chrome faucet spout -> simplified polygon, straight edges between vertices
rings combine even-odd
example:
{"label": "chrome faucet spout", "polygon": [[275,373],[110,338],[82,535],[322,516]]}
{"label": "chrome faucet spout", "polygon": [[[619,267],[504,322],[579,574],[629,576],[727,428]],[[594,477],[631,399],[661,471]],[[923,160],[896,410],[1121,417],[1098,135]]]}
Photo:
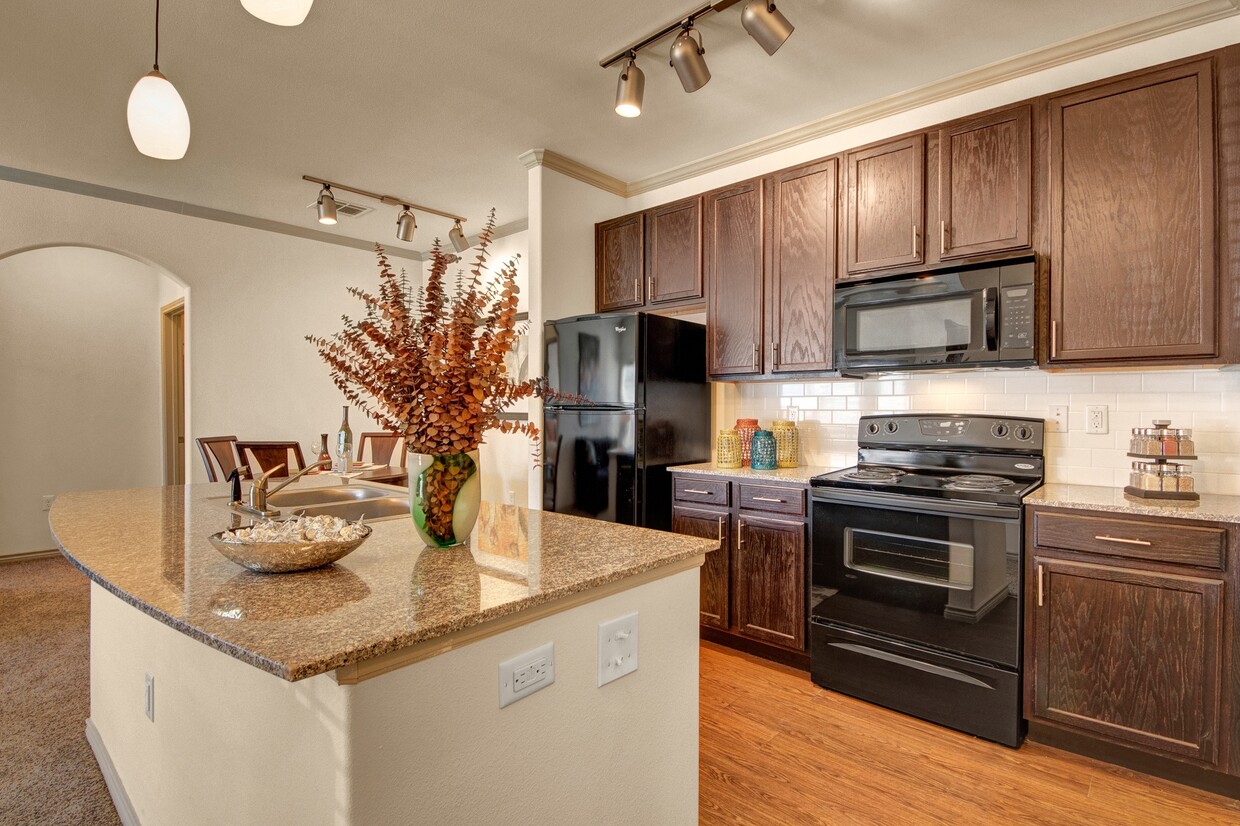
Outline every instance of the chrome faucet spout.
{"label": "chrome faucet spout", "polygon": [[256,479],[249,490],[249,500],[248,505],[242,505],[239,509],[250,514],[268,517],[278,516],[280,511],[269,508],[267,504],[267,496],[277,492],[316,468],[332,465],[331,459],[317,461],[309,465],[278,484],[273,488],[269,488],[269,481],[272,475],[283,469],[285,465],[281,464],[269,469]]}
{"label": "chrome faucet spout", "polygon": [[281,482],[274,487],[267,491],[268,494],[275,493],[281,490],[288,485],[297,480],[306,474],[320,467],[329,467],[333,463],[331,459],[325,459],[314,462]]}

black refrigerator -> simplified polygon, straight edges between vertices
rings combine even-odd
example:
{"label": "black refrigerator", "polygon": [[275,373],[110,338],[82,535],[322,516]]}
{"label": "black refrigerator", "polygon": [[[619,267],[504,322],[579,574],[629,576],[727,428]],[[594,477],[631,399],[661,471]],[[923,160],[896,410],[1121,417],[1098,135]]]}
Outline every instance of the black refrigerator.
{"label": "black refrigerator", "polygon": [[671,465],[710,461],[710,385],[706,378],[705,327],[695,323],[644,313],[586,315],[546,322],[544,334],[544,367],[552,388],[586,401],[549,401],[544,405],[543,510],[667,530],[671,527],[671,476],[667,469]]}

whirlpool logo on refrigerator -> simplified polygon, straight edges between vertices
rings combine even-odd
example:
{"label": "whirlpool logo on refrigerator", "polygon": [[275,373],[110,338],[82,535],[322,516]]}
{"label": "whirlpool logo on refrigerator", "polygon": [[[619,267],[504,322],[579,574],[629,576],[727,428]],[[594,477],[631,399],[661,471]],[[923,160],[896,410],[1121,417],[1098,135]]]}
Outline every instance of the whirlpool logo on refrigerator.
{"label": "whirlpool logo on refrigerator", "polygon": [[627,331],[627,327],[622,325],[618,325],[614,327],[615,332],[619,333],[623,333]]}

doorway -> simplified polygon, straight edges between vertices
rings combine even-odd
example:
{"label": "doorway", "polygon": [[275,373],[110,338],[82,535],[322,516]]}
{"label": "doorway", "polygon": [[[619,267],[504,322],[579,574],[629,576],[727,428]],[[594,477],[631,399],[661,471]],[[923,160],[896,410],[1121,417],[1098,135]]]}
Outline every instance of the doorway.
{"label": "doorway", "polygon": [[160,330],[164,433],[164,485],[185,485],[185,347],[184,326],[185,300],[181,298],[161,307]]}

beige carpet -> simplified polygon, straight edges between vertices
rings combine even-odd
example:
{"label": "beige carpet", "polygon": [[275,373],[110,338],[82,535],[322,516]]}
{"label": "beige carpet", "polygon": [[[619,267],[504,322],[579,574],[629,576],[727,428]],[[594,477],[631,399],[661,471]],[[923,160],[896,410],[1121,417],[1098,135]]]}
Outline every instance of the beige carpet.
{"label": "beige carpet", "polygon": [[0,824],[116,824],[120,822],[85,735],[85,721],[89,713],[89,586],[87,578],[61,557],[0,565]]}

